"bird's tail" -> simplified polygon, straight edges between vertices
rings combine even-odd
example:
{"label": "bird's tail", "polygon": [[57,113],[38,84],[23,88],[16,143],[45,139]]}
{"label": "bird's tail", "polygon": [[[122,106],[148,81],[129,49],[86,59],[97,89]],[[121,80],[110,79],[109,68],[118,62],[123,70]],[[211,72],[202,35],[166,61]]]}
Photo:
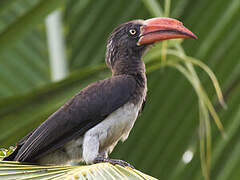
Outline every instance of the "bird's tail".
{"label": "bird's tail", "polygon": [[32,134],[35,130],[35,129],[32,131],[23,138],[17,143],[17,146],[13,153],[3,159],[3,161],[16,161],[16,157],[19,151],[26,141]]}
{"label": "bird's tail", "polygon": [[11,154],[3,159],[3,161],[15,161],[16,160],[15,157],[17,156],[18,152],[19,151],[21,146],[17,146],[17,147],[12,154]]}

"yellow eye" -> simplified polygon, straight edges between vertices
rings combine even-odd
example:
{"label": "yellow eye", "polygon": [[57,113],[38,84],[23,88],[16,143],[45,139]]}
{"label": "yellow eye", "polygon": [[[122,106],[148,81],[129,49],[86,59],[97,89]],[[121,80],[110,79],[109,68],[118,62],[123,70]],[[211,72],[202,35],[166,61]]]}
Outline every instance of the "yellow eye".
{"label": "yellow eye", "polygon": [[130,29],[129,32],[131,35],[135,35],[136,34],[136,30],[134,29]]}

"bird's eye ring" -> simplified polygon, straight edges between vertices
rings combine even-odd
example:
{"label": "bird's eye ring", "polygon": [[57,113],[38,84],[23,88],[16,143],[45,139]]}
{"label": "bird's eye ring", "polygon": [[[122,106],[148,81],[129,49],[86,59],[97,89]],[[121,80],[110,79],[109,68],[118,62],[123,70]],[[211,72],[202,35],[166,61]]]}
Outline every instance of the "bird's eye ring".
{"label": "bird's eye ring", "polygon": [[130,29],[129,32],[131,35],[135,35],[136,34],[136,30],[134,29]]}

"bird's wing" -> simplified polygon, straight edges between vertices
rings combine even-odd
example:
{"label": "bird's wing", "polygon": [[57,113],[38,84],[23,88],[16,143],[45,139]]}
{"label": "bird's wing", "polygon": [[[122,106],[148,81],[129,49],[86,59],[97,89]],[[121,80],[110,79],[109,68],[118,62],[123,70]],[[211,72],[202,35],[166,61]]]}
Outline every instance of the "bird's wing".
{"label": "bird's wing", "polygon": [[110,114],[117,109],[126,103],[127,103],[130,98],[134,92],[136,88],[137,84],[133,76],[125,75],[115,76],[92,84],[85,88],[81,91],[69,101],[53,114],[44,122],[27,138],[14,159],[18,161],[34,162],[38,158],[63,146],[67,142],[84,134],[88,130],[106,118]]}
{"label": "bird's wing", "polygon": [[33,130],[24,137],[16,144],[17,146],[13,153],[12,153],[8,156],[3,159],[5,161],[13,161],[18,153],[18,152],[27,140],[32,134],[35,130],[36,129]]}

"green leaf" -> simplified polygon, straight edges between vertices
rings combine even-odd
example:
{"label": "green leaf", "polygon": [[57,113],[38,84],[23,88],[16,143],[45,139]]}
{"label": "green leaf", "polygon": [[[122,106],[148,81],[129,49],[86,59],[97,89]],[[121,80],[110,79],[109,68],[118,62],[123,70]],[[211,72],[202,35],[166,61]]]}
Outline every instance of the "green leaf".
{"label": "green leaf", "polygon": [[40,22],[38,21],[44,20],[44,19],[51,11],[55,9],[65,1],[63,0],[51,0],[47,1],[41,0],[36,5],[36,6],[31,9],[26,13],[22,16],[18,18],[15,22],[8,26],[4,31],[0,33],[0,53],[1,53],[11,46],[13,44],[15,44],[18,39],[23,35],[27,33],[30,28],[32,28]]}
{"label": "green leaf", "polygon": [[10,0],[6,1],[1,1],[0,4],[0,13],[1,13],[10,6],[13,5],[11,4],[17,1],[15,0]]}
{"label": "green leaf", "polygon": [[43,180],[50,179],[54,180],[61,179],[82,179],[80,180],[89,179],[103,179],[110,180],[117,179],[121,180],[121,179],[125,180],[129,179],[134,180],[158,180],[145,174],[137,170],[126,167],[124,168],[118,165],[112,165],[108,163],[102,163],[86,166],[45,166],[33,165],[23,164],[16,162],[0,161],[0,178],[9,179],[45,179]]}
{"label": "green leaf", "polygon": [[[148,64],[148,95],[145,110],[137,121],[127,141],[118,145],[110,156],[126,160],[139,169],[161,179],[172,180],[190,179],[195,180],[203,179],[200,163],[199,140],[199,124],[198,99],[191,86],[185,78],[177,71],[159,64],[161,52],[157,54],[151,50],[146,55],[145,59]],[[240,163],[239,141],[240,121],[240,81],[240,63],[239,59],[240,35],[239,28],[240,4],[238,0],[199,1],[183,0],[172,0],[170,15],[184,22],[185,26],[195,33],[200,38],[196,40],[185,40],[181,43],[187,55],[202,60],[215,74],[223,91],[223,96],[228,107],[227,111],[219,107],[215,91],[208,76],[201,71],[197,71],[203,86],[217,110],[224,127],[227,139],[223,139],[215,125],[211,124],[212,130],[212,148],[211,179],[222,180],[238,180]],[[22,137],[44,120],[73,95],[88,84],[98,79],[102,79],[107,76],[106,72],[93,74],[82,78],[76,76],[74,83],[70,77],[66,79],[67,84],[62,86],[60,81],[58,89],[56,84],[50,85],[47,52],[43,25],[44,21],[35,22],[33,30],[18,38],[23,38],[24,40],[15,45],[15,41],[9,42],[15,47],[4,52],[5,56],[1,57],[0,72],[0,90],[1,98],[0,132],[1,137],[0,146],[14,145],[16,141]],[[104,54],[107,36],[118,24],[134,19],[144,19],[151,18],[155,11],[150,11],[145,2],[137,0],[130,1],[126,0],[117,1],[107,0],[96,1],[84,0],[68,0],[63,10],[69,62],[72,71],[76,71],[77,75],[83,69],[104,63]],[[2,28],[4,22],[8,23],[10,16],[14,19],[16,12],[8,12],[0,22]],[[183,161],[183,154],[189,150],[193,153],[193,158],[187,163]],[[174,48],[175,42],[170,40],[168,47]],[[177,60],[177,57],[167,55],[167,59]],[[155,0],[155,4],[160,2],[161,7],[164,7],[164,2]],[[19,95],[11,100],[9,97]],[[42,93],[45,85],[47,90]],[[23,8],[27,5],[21,3]],[[158,3],[155,9],[159,9]]]}

